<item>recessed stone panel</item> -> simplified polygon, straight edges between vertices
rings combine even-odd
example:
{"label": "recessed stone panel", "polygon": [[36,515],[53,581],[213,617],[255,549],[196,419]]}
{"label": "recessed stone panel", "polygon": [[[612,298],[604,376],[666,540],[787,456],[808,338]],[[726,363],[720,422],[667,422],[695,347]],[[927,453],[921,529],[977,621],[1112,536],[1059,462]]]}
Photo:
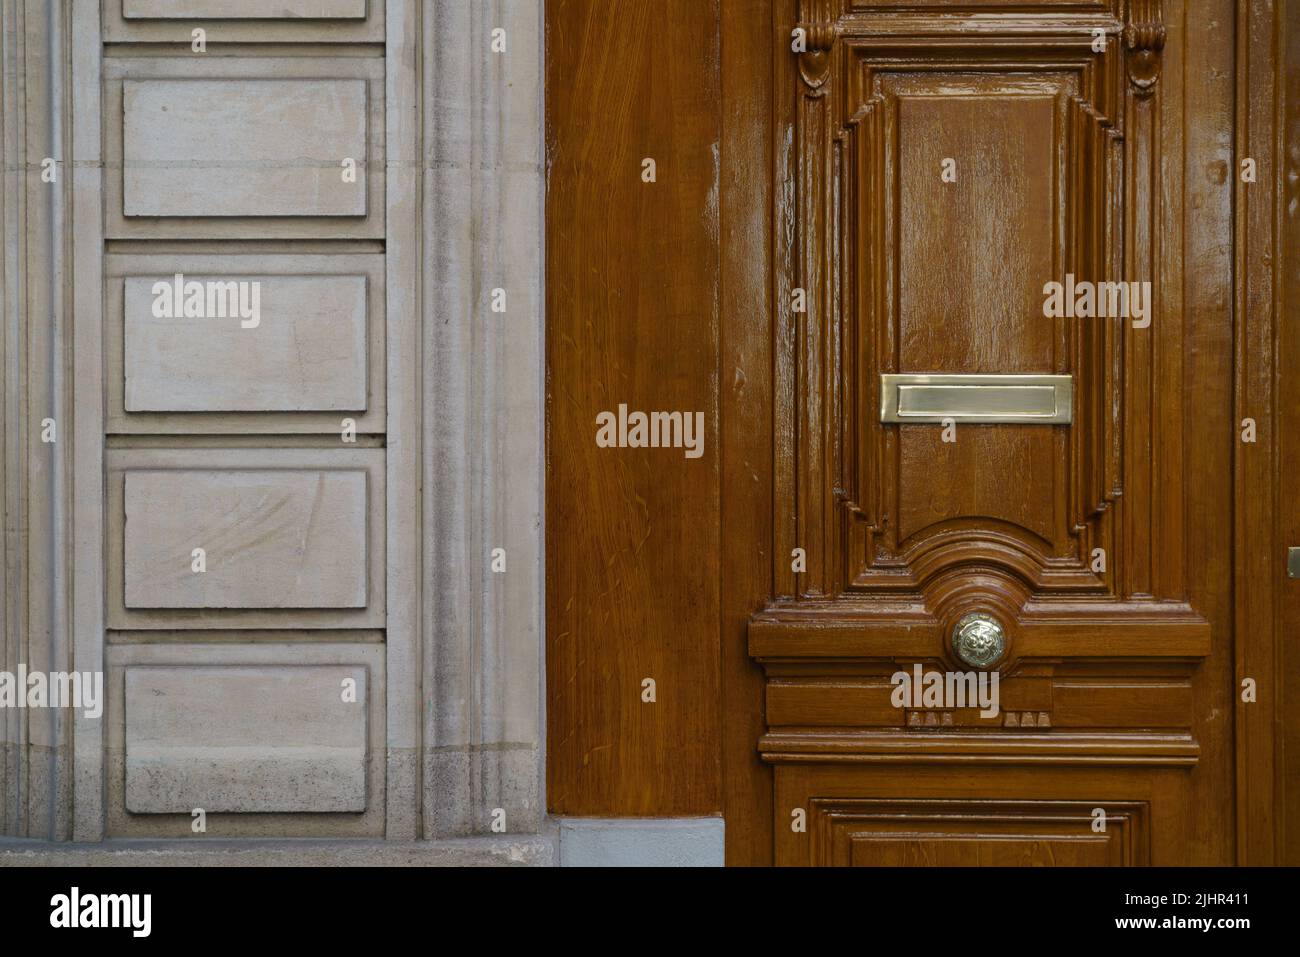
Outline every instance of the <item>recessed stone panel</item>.
{"label": "recessed stone panel", "polygon": [[[124,335],[125,410],[129,412],[239,412],[364,411],[367,402],[366,281],[364,276],[253,276],[184,274],[183,281],[171,276],[125,278]],[[172,303],[176,286],[203,293],[202,316],[185,316],[184,302]],[[227,308],[236,299],[249,309]]]}
{"label": "recessed stone panel", "polygon": [[126,809],[134,813],[190,813],[199,807],[208,813],[360,812],[366,809],[367,725],[367,673],[363,666],[276,666],[128,667],[125,675]]}
{"label": "recessed stone panel", "polygon": [[266,0],[123,0],[123,14],[124,18],[161,19],[357,19],[366,17],[366,0],[277,0],[273,3]]}
{"label": "recessed stone panel", "polygon": [[[123,213],[129,217],[208,217],[363,216],[366,212],[366,83],[357,79],[232,79],[123,81]],[[355,161],[355,178],[345,177],[344,160]]]}
{"label": "recessed stone panel", "polygon": [[359,470],[144,470],[125,473],[124,582],[127,609],[340,609],[365,607],[367,568],[366,528],[368,511],[366,473]]}

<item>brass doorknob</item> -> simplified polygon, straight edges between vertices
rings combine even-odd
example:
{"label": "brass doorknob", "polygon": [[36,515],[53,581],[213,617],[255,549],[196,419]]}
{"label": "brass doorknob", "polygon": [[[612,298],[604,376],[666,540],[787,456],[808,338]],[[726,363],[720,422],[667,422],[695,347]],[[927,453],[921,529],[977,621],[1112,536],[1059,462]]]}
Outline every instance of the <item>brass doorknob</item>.
{"label": "brass doorknob", "polygon": [[952,633],[952,648],[957,657],[963,662],[973,667],[984,668],[997,661],[1006,650],[1006,637],[1002,625],[990,615],[974,611],[963,616],[955,623]]}

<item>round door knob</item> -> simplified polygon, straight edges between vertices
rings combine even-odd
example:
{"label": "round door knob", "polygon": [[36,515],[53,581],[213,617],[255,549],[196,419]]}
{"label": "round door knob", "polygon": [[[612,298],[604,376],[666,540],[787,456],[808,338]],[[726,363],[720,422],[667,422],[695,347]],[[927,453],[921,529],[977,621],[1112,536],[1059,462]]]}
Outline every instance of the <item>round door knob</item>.
{"label": "round door knob", "polygon": [[990,615],[978,611],[963,616],[954,625],[952,635],[952,650],[962,662],[977,668],[985,668],[998,660],[1006,650],[1006,637],[1002,625]]}

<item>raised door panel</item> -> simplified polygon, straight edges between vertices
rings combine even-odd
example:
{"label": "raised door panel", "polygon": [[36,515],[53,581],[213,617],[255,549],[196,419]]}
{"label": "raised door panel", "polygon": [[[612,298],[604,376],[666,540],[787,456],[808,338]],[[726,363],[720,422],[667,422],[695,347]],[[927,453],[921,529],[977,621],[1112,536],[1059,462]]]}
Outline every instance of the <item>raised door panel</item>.
{"label": "raised door panel", "polygon": [[[845,653],[860,654],[863,631],[888,632],[881,653],[935,657],[956,622],[973,611],[991,615],[1006,633],[1002,670],[1061,657],[1201,657],[1208,647],[1208,622],[1188,600],[1183,564],[1185,471],[1180,430],[1186,407],[1180,369],[1168,360],[1184,348],[1185,318],[1163,307],[1151,274],[1150,217],[1154,191],[1151,57],[1163,49],[1164,27],[1153,4],[1132,4],[1129,22],[1067,19],[1040,12],[1032,30],[1018,21],[1000,30],[839,12],[830,0],[807,0],[798,11],[829,19],[804,25],[812,49],[797,58],[788,122],[795,140],[777,162],[798,198],[778,209],[778,294],[776,393],[775,598],[750,627],[754,653],[768,658],[839,628]],[[1006,378],[994,403],[1033,394],[1030,423],[922,415],[923,425],[892,419],[884,410],[897,377],[1047,376],[1037,392]],[[942,395],[989,388],[960,378]],[[1044,398],[1060,415],[1041,415]]]}
{"label": "raised door panel", "polygon": [[980,768],[977,773],[955,774],[939,765],[793,763],[776,766],[775,802],[784,812],[775,831],[776,864],[811,866],[1139,866],[1176,863],[1185,853],[1189,790],[1186,771],[1170,767],[1062,767],[1048,774],[1032,759]]}
{"label": "raised door panel", "polygon": [[[820,844],[830,863],[841,866],[1101,866],[1141,864],[1147,862],[1146,804],[1129,802],[1089,806],[1087,802],[1053,801],[961,800],[909,802],[847,799],[814,802],[815,826],[823,831]],[[1098,810],[1105,812],[1105,829],[1093,823],[1101,820]]]}
{"label": "raised door panel", "polygon": [[[931,768],[947,798],[972,794],[970,769],[1023,765],[1024,777],[980,792],[982,801],[1016,801],[1041,784],[1053,799],[1094,806],[1101,797],[1073,772],[1080,767],[1124,769],[1123,787],[1105,800],[1135,800],[1159,778],[1161,799],[1104,838],[1022,808],[986,822],[826,817],[824,863],[1144,863],[1132,835],[1182,819],[1198,763],[1211,752],[1218,772],[1222,728],[1205,716],[1203,664],[1225,640],[1221,604],[1230,558],[1223,550],[1198,559],[1217,568],[1215,583],[1189,568],[1190,501],[1224,482],[1211,459],[1187,451],[1206,442],[1186,370],[1194,339],[1218,325],[1180,309],[1181,261],[1166,251],[1179,240],[1181,208],[1167,150],[1180,149],[1182,78],[1162,78],[1164,62],[1181,63],[1185,31],[1167,27],[1163,5],[1155,0],[1090,4],[964,3],[940,16],[925,5],[792,0],[779,4],[796,39],[790,56],[776,63],[774,250],[772,596],[749,621],[749,651],[766,673],[766,731],[757,744],[763,760],[777,767],[844,767],[841,797],[862,799],[886,766],[897,796],[923,796],[904,769]],[[989,711],[947,698],[898,700],[896,675],[915,670],[916,680],[988,671],[1000,680],[1001,703]],[[789,813],[820,792],[783,794],[778,784],[775,812],[779,859]],[[1223,838],[1187,853],[1204,860],[1221,858]],[[980,623],[962,649],[956,635],[974,614]],[[1227,379],[1199,383],[1221,395]]]}

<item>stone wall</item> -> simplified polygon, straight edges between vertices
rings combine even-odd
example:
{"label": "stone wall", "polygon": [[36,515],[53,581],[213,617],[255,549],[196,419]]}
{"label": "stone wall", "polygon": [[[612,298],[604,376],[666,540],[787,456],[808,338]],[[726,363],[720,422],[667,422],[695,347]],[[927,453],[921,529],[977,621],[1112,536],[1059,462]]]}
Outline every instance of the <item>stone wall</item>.
{"label": "stone wall", "polygon": [[[137,840],[165,840],[174,855],[234,845],[254,853],[275,838],[446,843],[449,859],[544,863],[552,858],[543,831],[541,682],[542,256],[542,0],[79,0],[3,0],[3,329],[4,617],[0,668],[105,675],[103,709],[0,708],[0,835],[21,840],[6,853],[50,856],[60,841],[122,853]],[[211,310],[227,291],[256,289],[257,315]],[[187,283],[199,283],[207,303],[186,314]],[[159,307],[161,290],[180,284],[175,313]]]}

